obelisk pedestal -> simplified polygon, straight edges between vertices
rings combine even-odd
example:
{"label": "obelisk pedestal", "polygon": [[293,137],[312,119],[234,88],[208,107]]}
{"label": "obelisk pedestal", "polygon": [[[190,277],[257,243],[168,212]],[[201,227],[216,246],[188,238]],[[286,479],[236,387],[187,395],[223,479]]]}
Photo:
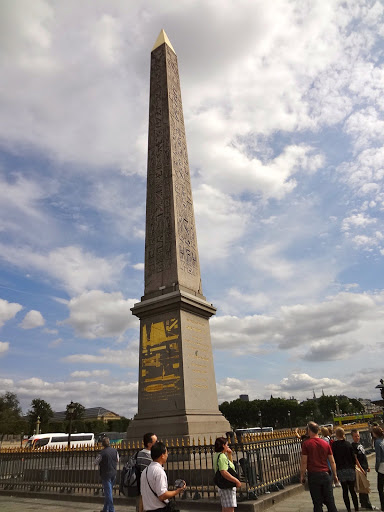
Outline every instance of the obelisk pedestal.
{"label": "obelisk pedestal", "polygon": [[208,303],[202,293],[192,195],[178,70],[177,57],[165,32],[161,31],[152,51],[149,119],[145,262],[145,292],[141,301],[132,308],[132,313],[140,318],[140,346],[138,412],[128,429],[128,439],[140,439],[145,432],[153,431],[160,438],[178,437],[191,438],[207,438],[225,434],[231,427],[219,411],[218,404],[209,325],[209,319],[216,311],[212,304]]}

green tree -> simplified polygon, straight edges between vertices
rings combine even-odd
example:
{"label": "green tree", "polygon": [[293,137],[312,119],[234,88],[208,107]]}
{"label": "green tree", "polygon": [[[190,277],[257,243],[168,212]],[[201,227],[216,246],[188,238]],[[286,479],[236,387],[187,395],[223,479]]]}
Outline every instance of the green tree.
{"label": "green tree", "polygon": [[68,409],[70,406],[74,407],[74,411],[72,414],[72,420],[79,420],[83,419],[85,408],[83,405],[77,402],[72,402],[66,406],[66,419],[69,420],[71,419],[71,415],[69,414]]}
{"label": "green tree", "polygon": [[50,418],[54,415],[50,404],[44,400],[39,398],[36,398],[31,401],[31,409],[27,412],[30,427],[30,431],[33,431],[36,427],[36,423],[39,416],[40,419],[40,431],[43,433],[49,431],[50,427],[48,426]]}
{"label": "green tree", "polygon": [[131,420],[123,416],[118,420],[109,420],[108,423],[108,431],[122,432],[126,431]]}
{"label": "green tree", "polygon": [[26,430],[27,426],[26,422],[21,419],[21,409],[17,395],[11,392],[6,392],[2,395],[0,395],[0,447],[5,434],[18,434]]}

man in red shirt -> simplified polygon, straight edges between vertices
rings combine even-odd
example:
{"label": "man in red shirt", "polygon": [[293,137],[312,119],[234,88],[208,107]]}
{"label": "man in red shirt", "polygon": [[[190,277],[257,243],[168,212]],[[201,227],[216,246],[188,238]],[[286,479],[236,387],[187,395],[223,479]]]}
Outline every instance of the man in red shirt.
{"label": "man in red shirt", "polygon": [[308,471],[308,483],[314,507],[314,512],[322,512],[322,504],[324,503],[327,507],[328,512],[338,512],[335,505],[332,486],[332,482],[327,461],[329,461],[333,475],[334,482],[338,484],[335,461],[329,444],[325,440],[318,438],[319,426],[313,422],[309,422],[307,427],[309,438],[302,444],[301,467],[301,482],[305,484],[305,472]]}

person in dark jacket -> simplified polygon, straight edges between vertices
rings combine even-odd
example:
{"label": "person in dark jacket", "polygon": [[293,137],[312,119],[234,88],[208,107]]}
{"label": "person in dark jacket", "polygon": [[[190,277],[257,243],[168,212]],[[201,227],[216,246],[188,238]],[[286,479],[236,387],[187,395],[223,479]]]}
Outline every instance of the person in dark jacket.
{"label": "person in dark jacket", "polygon": [[377,473],[377,485],[381,506],[381,511],[384,511],[384,432],[382,428],[377,425],[372,428],[372,435],[374,440],[374,444],[376,456],[375,469]]}
{"label": "person in dark jacket", "polygon": [[356,476],[355,471],[355,465],[358,465],[362,471],[363,471],[350,443],[346,441],[344,429],[342,427],[338,427],[335,432],[336,438],[332,446],[333,455],[336,463],[337,475],[342,487],[343,493],[343,499],[347,509],[347,512],[351,512],[351,508],[349,496],[349,492],[351,495],[355,511],[359,510],[357,495],[354,488]]}
{"label": "person in dark jacket", "polygon": [[[356,429],[352,429],[351,433],[353,441],[351,444],[353,449],[353,451],[366,475],[370,470],[368,460],[363,446],[360,442],[360,432]],[[369,494],[365,493],[359,493],[359,498],[361,507],[366,509],[373,510],[377,509],[371,503],[369,498]]]}
{"label": "person in dark jacket", "polygon": [[102,512],[115,512],[113,501],[113,487],[116,480],[117,468],[117,464],[119,460],[119,454],[115,448],[110,447],[110,441],[108,437],[104,437],[102,440],[102,445],[104,448],[96,458],[95,465],[98,464],[100,469],[100,474],[104,491],[104,506]]}

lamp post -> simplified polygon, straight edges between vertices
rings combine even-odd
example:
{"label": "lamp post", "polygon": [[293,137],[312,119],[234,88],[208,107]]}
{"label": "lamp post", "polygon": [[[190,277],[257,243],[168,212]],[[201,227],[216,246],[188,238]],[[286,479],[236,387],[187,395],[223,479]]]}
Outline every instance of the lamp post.
{"label": "lamp post", "polygon": [[311,421],[314,421],[313,415],[313,411],[312,409],[310,413],[311,415]]}
{"label": "lamp post", "polygon": [[[380,379],[380,384],[379,384],[374,388],[376,389],[380,389],[381,396],[384,401],[384,380],[382,379]],[[384,402],[383,404],[383,422],[384,420]]]}
{"label": "lamp post", "polygon": [[40,426],[41,422],[40,420],[40,416],[37,417],[36,426],[36,434],[37,436],[40,432]]}
{"label": "lamp post", "polygon": [[258,412],[260,427],[262,431],[263,426],[262,423],[262,414],[260,409]]}
{"label": "lamp post", "polygon": [[20,443],[20,447],[21,449],[23,445],[24,431],[21,431],[20,436],[21,436]]}
{"label": "lamp post", "polygon": [[69,417],[69,424],[68,443],[68,449],[70,449],[70,445],[72,429],[72,420],[73,414],[75,410],[75,406],[73,403],[73,401],[70,401],[72,402],[68,405],[67,410]]}
{"label": "lamp post", "polygon": [[291,412],[289,409],[287,413],[288,415],[289,426],[290,430],[292,430],[291,419]]}

